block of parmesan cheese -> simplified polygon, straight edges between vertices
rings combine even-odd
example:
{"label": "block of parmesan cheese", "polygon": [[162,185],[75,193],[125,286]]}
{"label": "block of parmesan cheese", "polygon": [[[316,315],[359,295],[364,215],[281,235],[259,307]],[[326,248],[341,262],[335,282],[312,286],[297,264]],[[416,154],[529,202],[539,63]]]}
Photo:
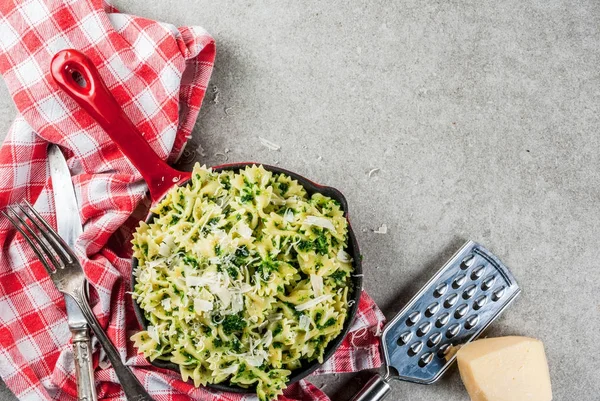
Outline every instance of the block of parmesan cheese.
{"label": "block of parmesan cheese", "polygon": [[552,401],[552,394],[548,366],[542,342],[532,338],[512,336],[477,340],[462,347],[456,354],[460,374],[472,401]]}

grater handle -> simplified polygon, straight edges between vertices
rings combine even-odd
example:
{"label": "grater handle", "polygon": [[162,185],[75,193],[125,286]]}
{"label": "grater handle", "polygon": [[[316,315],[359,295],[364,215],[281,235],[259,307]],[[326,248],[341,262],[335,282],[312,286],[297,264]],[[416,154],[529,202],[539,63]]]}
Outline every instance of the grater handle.
{"label": "grater handle", "polygon": [[370,379],[367,383],[351,401],[378,401],[384,399],[388,394],[391,390],[391,386],[387,382],[381,375],[377,374]]}

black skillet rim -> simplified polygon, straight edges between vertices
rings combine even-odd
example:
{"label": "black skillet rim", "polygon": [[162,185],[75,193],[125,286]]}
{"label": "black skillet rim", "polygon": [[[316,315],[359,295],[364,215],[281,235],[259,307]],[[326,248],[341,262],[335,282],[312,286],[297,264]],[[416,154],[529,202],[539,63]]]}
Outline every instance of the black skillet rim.
{"label": "black skillet rim", "polygon": [[[298,174],[279,167],[262,164],[263,167],[267,170],[276,174],[286,174],[299,182],[305,189],[310,197],[313,193],[320,193],[339,202],[344,215],[348,221],[348,246],[346,250],[353,259],[353,273],[351,277],[351,292],[349,301],[354,301],[350,307],[341,333],[329,343],[324,352],[323,364],[315,360],[311,362],[304,362],[300,368],[293,370],[289,378],[288,385],[298,381],[311,374],[326,362],[336,351],[346,336],[356,316],[362,291],[362,264],[360,252],[357,240],[348,219],[348,205],[346,199],[340,191],[332,187],[322,186]],[[241,393],[254,393],[254,387],[245,388],[234,385],[220,384],[207,384],[208,387],[219,391]],[[246,167],[260,164],[249,162],[251,163],[238,163],[216,166],[211,169],[217,172],[228,170],[236,172]],[[147,359],[150,364],[158,368],[171,370],[180,373],[178,365],[170,362],[157,360],[151,361]],[[133,308],[139,324],[145,330],[147,326],[147,322],[137,302],[133,300]],[[131,287],[133,292],[136,279],[133,273],[137,267],[138,262],[136,258],[132,258]],[[152,222],[156,215],[151,213],[146,220],[146,224]],[[182,186],[188,183],[184,182]]]}

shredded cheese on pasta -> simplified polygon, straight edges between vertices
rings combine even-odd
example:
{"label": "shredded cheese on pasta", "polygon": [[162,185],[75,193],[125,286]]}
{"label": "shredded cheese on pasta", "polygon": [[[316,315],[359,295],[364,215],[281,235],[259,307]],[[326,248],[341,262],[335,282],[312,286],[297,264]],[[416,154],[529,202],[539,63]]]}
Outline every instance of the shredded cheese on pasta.
{"label": "shredded cheese on pasta", "polygon": [[347,244],[347,222],[337,201],[317,193],[310,197],[298,182],[283,174],[274,174],[259,166],[248,167],[238,173],[227,171],[218,173],[197,164],[187,186],[173,188],[152,211],[156,216],[151,224],[141,223],[133,237],[134,254],[139,263],[134,273],[136,281],[133,296],[142,309],[149,324],[147,329],[132,336],[135,346],[148,358],[170,361],[178,365],[183,379],[191,378],[196,386],[224,382],[243,387],[255,387],[260,401],[274,400],[284,389],[292,370],[300,368],[303,362],[315,360],[322,362],[326,345],[341,333],[347,314],[352,260],[344,250]]}

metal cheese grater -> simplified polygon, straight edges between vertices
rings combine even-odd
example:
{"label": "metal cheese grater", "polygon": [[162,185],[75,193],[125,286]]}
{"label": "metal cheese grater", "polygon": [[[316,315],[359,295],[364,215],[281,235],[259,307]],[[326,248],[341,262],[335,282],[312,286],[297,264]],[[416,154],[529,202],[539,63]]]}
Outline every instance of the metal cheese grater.
{"label": "metal cheese grater", "polygon": [[470,240],[444,265],[400,312],[386,326],[382,335],[382,347],[388,371],[384,377],[377,375],[371,379],[352,401],[375,401],[383,399],[391,390],[390,381],[396,379],[423,384],[431,384],[438,380],[454,361],[455,357],[452,347],[469,343],[480,335],[520,293],[520,289],[507,267],[487,249]]}

